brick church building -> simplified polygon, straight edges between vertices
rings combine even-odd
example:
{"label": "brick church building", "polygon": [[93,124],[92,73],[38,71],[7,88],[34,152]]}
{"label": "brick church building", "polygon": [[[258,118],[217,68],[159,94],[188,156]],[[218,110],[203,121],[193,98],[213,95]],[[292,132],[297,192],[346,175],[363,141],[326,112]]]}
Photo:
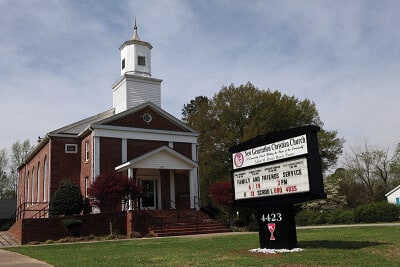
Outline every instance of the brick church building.
{"label": "brick church building", "polygon": [[[24,207],[22,217],[27,219],[29,210],[45,209],[52,196],[63,180],[68,179],[79,185],[83,196],[87,197],[87,189],[94,181],[98,175],[116,171],[134,178],[150,192],[146,198],[139,202],[154,210],[175,208],[178,202],[181,207],[196,209],[195,199],[199,196],[197,152],[197,141],[198,135],[195,131],[161,108],[161,80],[151,76],[151,43],[140,40],[135,22],[133,37],[120,45],[121,63],[121,76],[112,87],[113,105],[111,109],[47,133],[41,140],[19,168],[18,199],[18,207]],[[141,209],[130,202],[125,208],[130,210]]]}

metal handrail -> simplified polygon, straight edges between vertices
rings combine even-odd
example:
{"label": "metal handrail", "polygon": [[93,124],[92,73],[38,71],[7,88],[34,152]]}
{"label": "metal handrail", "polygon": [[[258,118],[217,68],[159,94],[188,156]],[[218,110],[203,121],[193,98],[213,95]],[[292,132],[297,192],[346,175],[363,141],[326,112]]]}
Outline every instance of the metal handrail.
{"label": "metal handrail", "polygon": [[[215,218],[218,214],[215,211],[209,208],[208,207],[208,203],[201,199],[197,196],[195,194],[194,199],[194,206],[199,208],[199,210],[203,209],[208,212],[206,213],[208,214],[212,214]],[[197,198],[197,202],[196,200]]]}
{"label": "metal handrail", "polygon": [[[143,221],[146,222],[146,210],[147,212],[154,214],[152,215],[147,214],[147,217],[160,220],[160,228],[161,234],[163,231],[163,219],[164,218],[155,216],[155,211],[145,206],[141,206],[140,203],[140,198],[139,200],[138,207],[141,212],[142,212],[143,216]],[[143,208],[145,209],[140,209]]]}
{"label": "metal handrail", "polygon": [[[48,212],[49,212],[48,205],[49,207],[49,202],[23,202],[25,203],[21,203],[17,208],[13,216],[14,221],[15,220],[20,219],[25,219],[25,215],[26,211],[35,212],[35,211],[38,212],[29,217],[30,218],[36,218],[37,214],[40,214],[43,210],[44,217]],[[46,212],[46,206],[45,208],[36,210],[37,209],[26,209],[30,207],[30,206],[37,205],[39,204],[46,204],[47,206],[47,213]]]}

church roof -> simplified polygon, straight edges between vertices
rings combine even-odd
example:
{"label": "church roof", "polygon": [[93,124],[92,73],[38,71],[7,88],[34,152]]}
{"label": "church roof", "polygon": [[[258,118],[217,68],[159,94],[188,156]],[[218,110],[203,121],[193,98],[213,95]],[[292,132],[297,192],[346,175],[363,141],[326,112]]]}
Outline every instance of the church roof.
{"label": "church roof", "polygon": [[104,120],[99,120],[90,125],[94,128],[101,125],[108,125],[112,123],[114,121],[116,121],[121,118],[128,116],[146,108],[149,108],[154,111],[162,117],[174,124],[180,129],[180,131],[188,132],[193,133],[197,135],[197,132],[192,128],[187,125],[169,113],[162,109],[160,107],[149,101],[137,106],[124,111],[117,114],[103,119]]}
{"label": "church roof", "polygon": [[87,128],[89,124],[90,125],[98,121],[100,121],[110,117],[114,115],[114,109],[111,109],[101,113],[84,119],[68,125],[50,132],[49,134],[68,134],[77,135]]}

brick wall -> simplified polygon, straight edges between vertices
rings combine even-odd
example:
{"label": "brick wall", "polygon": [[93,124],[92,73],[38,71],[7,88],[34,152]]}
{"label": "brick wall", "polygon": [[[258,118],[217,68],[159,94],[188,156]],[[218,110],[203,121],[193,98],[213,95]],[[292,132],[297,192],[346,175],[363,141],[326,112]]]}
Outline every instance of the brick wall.
{"label": "brick wall", "polygon": [[[107,124],[117,126],[133,127],[138,128],[169,130],[174,131],[187,132],[187,130],[176,124],[170,120],[160,115],[159,113],[148,107],[134,113],[115,120]],[[151,115],[152,119],[150,123],[148,123],[143,120],[143,116],[146,112]]]}
{"label": "brick wall", "polygon": [[[92,135],[89,135],[82,139],[81,144],[81,167],[80,180],[80,184],[81,192],[84,197],[86,196],[86,190],[85,185],[86,187],[85,181],[87,177],[88,180],[88,185],[89,187],[92,181],[93,181],[94,177],[92,177],[93,169],[93,144],[92,139],[93,141]],[[86,144],[88,145],[89,155],[88,160],[86,160],[85,150],[86,148]]]}
{"label": "brick wall", "polygon": [[8,231],[20,244],[26,244],[35,241],[43,242],[49,240],[57,240],[69,236],[70,234],[64,227],[62,222],[67,219],[74,218],[82,221],[81,232],[81,236],[87,236],[92,234],[96,236],[105,236],[110,234],[110,223],[111,217],[113,222],[113,228],[118,234],[125,235],[127,234],[127,224],[126,226],[127,219],[126,212],[117,212],[115,213],[105,213],[55,218],[29,219],[18,220]]}
{"label": "brick wall", "polygon": [[116,138],[101,137],[100,140],[100,174],[106,174],[110,172],[114,172],[115,171],[115,167],[121,164],[122,162],[122,139]]}

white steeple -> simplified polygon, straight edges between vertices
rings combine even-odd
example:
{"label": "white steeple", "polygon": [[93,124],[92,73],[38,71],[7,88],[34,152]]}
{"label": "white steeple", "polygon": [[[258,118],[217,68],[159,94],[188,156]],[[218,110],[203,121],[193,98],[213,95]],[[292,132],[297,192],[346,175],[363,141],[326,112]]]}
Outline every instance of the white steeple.
{"label": "white steeple", "polygon": [[152,46],[150,43],[140,40],[137,30],[136,19],[135,17],[134,26],[134,32],[133,37],[129,40],[125,41],[120,47],[121,57],[121,76],[125,73],[131,73],[144,76],[151,77],[151,52]]}
{"label": "white steeple", "polygon": [[115,112],[118,113],[146,102],[150,101],[161,107],[161,84],[162,80],[151,78],[151,52],[152,46],[149,42],[142,41],[139,37],[135,17],[133,35],[131,39],[126,41],[120,46],[121,60],[121,77],[113,86],[113,107],[115,108]]}

